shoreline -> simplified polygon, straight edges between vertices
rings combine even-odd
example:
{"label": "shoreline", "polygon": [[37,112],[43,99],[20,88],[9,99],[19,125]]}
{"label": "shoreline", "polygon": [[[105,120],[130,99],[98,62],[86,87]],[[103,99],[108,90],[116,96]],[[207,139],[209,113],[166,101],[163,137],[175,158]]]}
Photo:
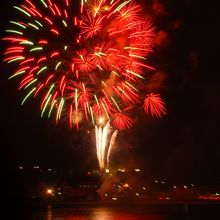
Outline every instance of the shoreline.
{"label": "shoreline", "polygon": [[174,206],[197,205],[219,205],[220,207],[220,201],[104,201],[101,200],[97,201],[64,201],[60,202],[54,201],[32,202],[25,202],[26,205],[30,207],[50,207],[48,206],[55,208],[82,208],[87,207],[85,208],[105,207],[119,207],[139,206],[147,206],[145,205],[154,206],[167,206],[165,205]]}

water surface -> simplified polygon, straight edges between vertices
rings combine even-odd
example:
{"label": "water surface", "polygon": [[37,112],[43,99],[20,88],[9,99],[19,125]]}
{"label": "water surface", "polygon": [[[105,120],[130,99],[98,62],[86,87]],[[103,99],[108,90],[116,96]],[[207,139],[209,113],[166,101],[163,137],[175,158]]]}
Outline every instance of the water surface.
{"label": "water surface", "polygon": [[[49,206],[43,209],[29,209],[21,211],[21,209],[19,213],[14,212],[13,220],[21,219],[24,220],[201,220],[205,219],[210,220],[220,220],[220,205],[212,204],[153,204],[143,204],[139,205],[118,205],[107,207],[109,206],[86,207],[87,206],[79,207],[69,207],[64,208]],[[7,219],[12,219],[10,218],[4,218]],[[10,211],[13,212],[13,210]]]}

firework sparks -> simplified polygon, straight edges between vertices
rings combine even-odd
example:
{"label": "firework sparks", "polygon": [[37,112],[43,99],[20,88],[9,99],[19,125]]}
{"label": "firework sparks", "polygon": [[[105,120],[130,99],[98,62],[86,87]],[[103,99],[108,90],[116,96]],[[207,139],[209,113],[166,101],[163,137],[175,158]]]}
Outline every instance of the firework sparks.
{"label": "firework sparks", "polygon": [[107,157],[107,171],[109,167],[110,156],[112,149],[115,143],[116,138],[118,133],[118,130],[115,130],[112,135],[111,138],[108,150]]}
{"label": "firework sparks", "polygon": [[159,94],[154,94],[152,92],[149,96],[148,94],[144,102],[144,109],[147,113],[151,113],[153,117],[154,115],[159,118],[166,114],[166,110],[164,106],[164,103]]}
{"label": "firework sparks", "polygon": [[[23,0],[22,4],[13,8],[20,14],[20,18],[10,21],[10,28],[6,30],[7,36],[2,39],[10,45],[6,48],[4,62],[13,63],[16,69],[8,79],[17,78],[19,82],[18,90],[24,90],[25,96],[22,105],[31,97],[40,99],[41,116],[54,117],[56,122],[67,119],[70,126],[79,129],[81,123],[94,123],[101,117],[107,117],[116,130],[123,130],[133,126],[133,109],[142,106],[147,114],[158,117],[166,114],[165,104],[157,93],[148,95],[146,80],[148,73],[155,70],[146,61],[146,57],[153,51],[154,31],[151,23],[143,13],[141,5],[130,0],[81,0],[78,15],[74,12],[72,5],[75,1],[63,0],[41,0],[37,1]],[[106,140],[109,127],[109,122],[103,127],[96,126],[97,153],[101,167],[105,166],[103,152],[106,147]]]}
{"label": "firework sparks", "polygon": [[[117,130],[122,130],[130,127],[133,123],[131,107],[138,106],[144,101],[144,111],[158,117],[165,113],[164,101],[157,102],[160,106],[155,107],[155,98],[150,101],[138,91],[144,85],[146,73],[155,69],[145,62],[145,58],[152,50],[154,29],[150,23],[143,15],[141,5],[132,1],[82,0],[78,16],[73,15],[71,8],[71,1],[66,0],[60,1],[53,0],[33,2],[29,0],[25,0],[21,6],[13,6],[16,11],[21,14],[21,18],[10,22],[11,28],[6,30],[8,36],[2,39],[11,43],[5,52],[5,63],[16,63],[18,67],[9,79],[16,78],[20,79],[19,90],[25,90],[26,94],[24,101],[30,97],[43,97],[41,104],[41,116],[54,115],[57,122],[69,115],[69,123],[71,128],[74,123],[78,129],[80,123],[87,122],[94,122],[101,114],[110,119]],[[129,109],[126,113],[121,109]],[[75,119],[71,120],[74,114]]]}
{"label": "firework sparks", "polygon": [[[118,131],[116,129],[111,135],[110,132],[110,124],[109,120],[105,125],[104,119],[100,117],[99,121],[99,125],[96,125],[95,127],[96,141],[96,151],[100,169],[103,170],[104,170],[109,167],[109,159],[112,148],[115,142],[115,141],[117,134]],[[109,138],[110,136],[110,140]]]}

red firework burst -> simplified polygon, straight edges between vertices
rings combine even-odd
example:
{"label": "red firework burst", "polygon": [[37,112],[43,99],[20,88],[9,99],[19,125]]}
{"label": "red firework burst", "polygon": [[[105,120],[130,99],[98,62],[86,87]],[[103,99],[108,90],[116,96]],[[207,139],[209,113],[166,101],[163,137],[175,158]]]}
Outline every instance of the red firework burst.
{"label": "red firework burst", "polygon": [[163,116],[161,115],[166,115],[166,111],[165,104],[161,98],[159,94],[155,94],[151,93],[149,96],[148,94],[144,101],[144,109],[146,113],[150,113],[152,116],[156,116],[156,117],[160,118]]}
{"label": "red firework burst", "polygon": [[10,21],[12,27],[6,31],[9,35],[3,39],[11,43],[5,52],[5,63],[17,63],[17,68],[10,78],[20,78],[19,90],[24,90],[26,94],[23,100],[22,105],[30,96],[37,97],[43,97],[41,103],[41,115],[55,116],[57,122],[62,119],[64,115],[68,115],[70,125],[84,122],[90,122],[95,123],[98,117],[103,116],[112,121],[115,128],[123,130],[133,125],[132,114],[132,109],[142,105],[144,100],[144,111],[156,117],[160,117],[167,112],[159,95],[151,94],[145,98],[141,92],[147,93],[145,77],[148,72],[155,69],[146,63],[146,57],[152,50],[154,34],[154,29],[147,18],[143,14],[141,5],[129,0],[82,0],[78,15],[73,14],[73,1],[65,0],[42,0],[38,1],[24,0],[23,4],[14,7],[21,15],[20,20]]}

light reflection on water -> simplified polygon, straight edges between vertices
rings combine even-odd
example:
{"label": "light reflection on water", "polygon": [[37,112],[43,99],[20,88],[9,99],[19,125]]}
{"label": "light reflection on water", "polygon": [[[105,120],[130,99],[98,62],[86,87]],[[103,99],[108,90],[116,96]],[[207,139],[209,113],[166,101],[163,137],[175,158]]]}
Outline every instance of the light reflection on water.
{"label": "light reflection on water", "polygon": [[125,209],[125,210],[117,208],[100,207],[98,208],[86,208],[64,209],[54,209],[50,206],[48,206],[47,212],[36,213],[32,213],[32,216],[29,216],[30,220],[165,220],[165,219],[162,215],[152,214],[146,214],[141,212],[136,212],[136,210],[129,210]]}
{"label": "light reflection on water", "polygon": [[[127,206],[101,207],[90,207],[82,206],[84,207],[66,208],[55,208],[51,206],[48,206],[47,210],[30,210],[22,214],[25,214],[25,218],[22,218],[22,220],[199,220],[203,219],[210,220],[220,219],[220,205],[190,205],[186,204],[178,205],[165,205],[161,206],[159,205],[151,206],[147,204],[141,206],[137,205],[133,206]],[[15,218],[12,220],[16,220],[19,218]]]}
{"label": "light reflection on water", "polygon": [[63,218],[57,217],[59,218],[55,218],[52,220],[88,220],[86,219],[93,220],[114,220],[118,219],[123,220],[134,220],[138,219],[143,220],[162,220],[162,218],[153,217],[149,216],[140,216],[138,217],[133,214],[128,214],[116,212],[109,210],[105,208],[100,208],[95,210],[94,210],[88,215],[90,216],[67,216],[67,218]]}

